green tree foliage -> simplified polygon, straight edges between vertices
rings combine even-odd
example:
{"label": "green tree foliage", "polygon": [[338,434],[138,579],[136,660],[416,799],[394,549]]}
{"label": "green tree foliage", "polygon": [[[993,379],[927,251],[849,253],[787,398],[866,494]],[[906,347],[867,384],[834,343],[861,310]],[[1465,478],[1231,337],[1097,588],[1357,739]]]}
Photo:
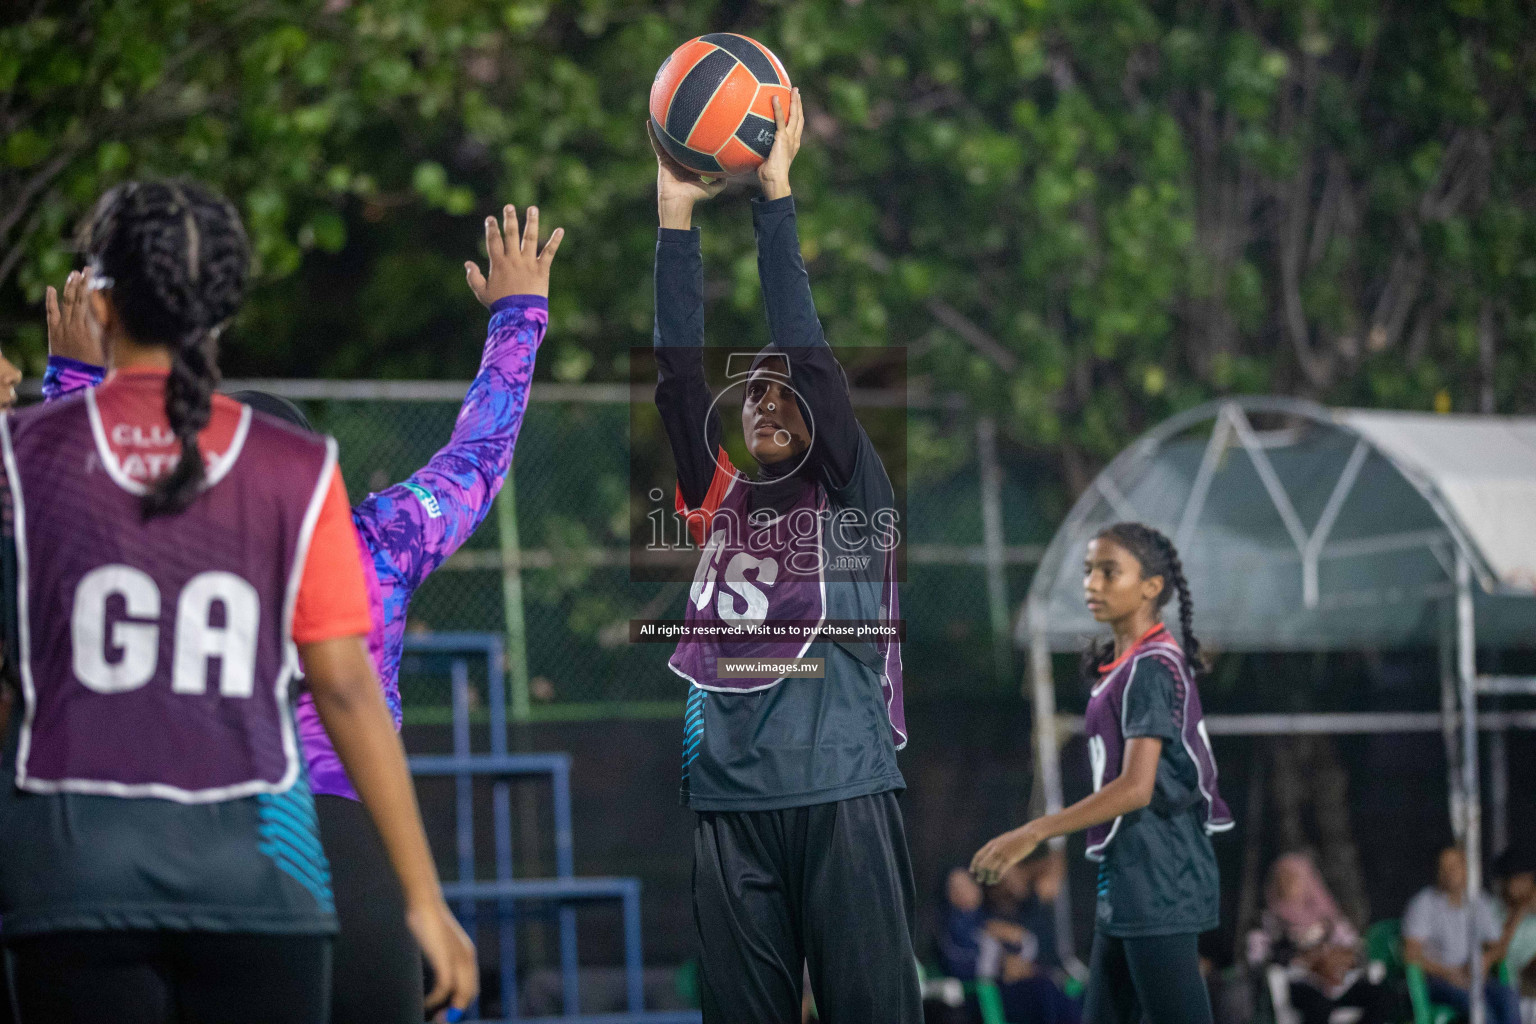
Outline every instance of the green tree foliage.
{"label": "green tree foliage", "polygon": [[71,231],[103,189],[128,176],[189,175],[208,181],[237,200],[254,241],[263,280],[283,279],[301,268],[305,251],[339,252],[347,243],[349,218],[357,208],[389,209],[420,199],[459,214],[474,208],[472,192],[434,180],[430,165],[402,169],[410,149],[401,140],[424,141],[451,101],[463,73],[456,58],[464,30],[430,21],[431,4],[378,5],[363,11],[280,0],[120,0],[64,4],[44,1],[0,33],[0,283],[7,285],[6,322],[20,333],[30,362],[39,354],[34,310],[46,283],[57,283],[72,264]]}
{"label": "green tree foliage", "polygon": [[[1056,456],[1072,485],[1148,423],[1213,393],[1272,390],[1355,404],[1516,412],[1536,405],[1536,143],[1532,127],[1536,26],[1521,0],[1225,0],[805,0],[781,3],[613,0],[328,0],[125,0],[69,4],[44,0],[0,36],[0,318],[33,371],[41,358],[40,291],[71,266],[70,228],[104,187],[129,175],[188,173],[213,183],[239,202],[261,253],[261,282],[233,335],[226,364],[243,373],[440,376],[471,371],[481,329],[459,265],[475,252],[479,216],[506,201],[540,203],[546,224],[569,228],[553,299],[554,328],[539,371],[560,380],[622,380],[629,347],[648,344],[654,171],[642,126],[652,72],[674,45],[706,30],[746,31],[776,49],[809,101],[809,141],[796,169],[803,238],[822,314],[834,343],[906,345],[917,377],[995,414],[1014,441]],[[748,344],[764,340],[744,189],[727,193],[702,212],[715,341]]]}

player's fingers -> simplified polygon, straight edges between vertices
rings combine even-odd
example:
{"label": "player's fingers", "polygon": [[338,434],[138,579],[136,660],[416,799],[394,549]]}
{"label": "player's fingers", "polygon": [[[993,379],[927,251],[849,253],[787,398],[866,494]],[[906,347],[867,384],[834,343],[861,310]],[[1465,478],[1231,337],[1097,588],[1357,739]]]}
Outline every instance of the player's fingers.
{"label": "player's fingers", "polygon": [[803,105],[799,88],[795,87],[792,91],[788,124],[791,141],[798,144],[802,134],[804,122],[804,114]]}
{"label": "player's fingers", "polygon": [[449,997],[451,989],[451,982],[446,973],[438,974],[433,989],[425,996],[424,1005],[428,1012],[433,1012],[442,1007]]}
{"label": "player's fingers", "polygon": [[455,991],[450,1000],[450,1017],[453,1010],[465,1011],[479,994],[478,968],[473,955],[462,957],[455,985]]}
{"label": "player's fingers", "polygon": [[536,256],[538,252],[539,210],[536,206],[531,205],[526,209],[524,229],[520,245],[521,250],[531,257]]}
{"label": "player's fingers", "polygon": [[478,967],[473,946],[462,932],[455,927],[447,938],[448,949],[439,950],[433,961],[435,979],[440,979],[425,1001],[428,1012],[436,1011],[434,1019],[438,1021],[453,1022],[462,1020],[466,1011],[479,995]]}
{"label": "player's fingers", "polygon": [[666,150],[660,141],[653,123],[648,118],[646,125],[648,136],[661,168],[674,178],[681,181],[686,181],[695,177],[693,173],[682,167]]}
{"label": "player's fingers", "polygon": [[74,309],[78,300],[84,275],[77,271],[72,271],[67,277],[62,293],[61,315],[68,316]]}
{"label": "player's fingers", "polygon": [[47,327],[50,333],[57,331],[60,325],[61,314],[59,308],[57,291],[53,285],[46,288],[45,297],[45,311]]}
{"label": "player's fingers", "polygon": [[989,885],[995,883],[1000,873],[1000,865],[1001,855],[996,838],[986,844],[977,854],[974,863],[974,872],[978,880],[983,884]]}
{"label": "player's fingers", "polygon": [[558,249],[565,233],[563,228],[556,228],[552,234],[539,255],[539,259],[547,263],[552,260]]}
{"label": "player's fingers", "polygon": [[503,256],[505,251],[501,233],[497,220],[493,215],[485,218],[485,242],[487,253],[493,268],[498,260]]}
{"label": "player's fingers", "polygon": [[787,115],[780,97],[776,95],[771,97],[771,105],[773,110],[776,129],[776,139],[778,133],[784,131],[787,125]]}
{"label": "player's fingers", "polygon": [[74,274],[73,288],[66,288],[65,301],[62,307],[65,321],[78,321],[86,316],[88,307],[86,298],[90,291],[93,273],[90,267]]}
{"label": "player's fingers", "polygon": [[517,239],[519,230],[517,209],[514,204],[508,204],[504,206],[502,228],[504,251],[511,253],[512,240]]}
{"label": "player's fingers", "polygon": [[427,1012],[432,1013],[444,1007],[454,993],[455,978],[453,965],[450,958],[440,949],[423,950],[432,969],[433,986],[423,999]]}
{"label": "player's fingers", "polygon": [[487,285],[486,278],[478,266],[472,262],[465,263],[468,284],[477,297],[483,296]]}

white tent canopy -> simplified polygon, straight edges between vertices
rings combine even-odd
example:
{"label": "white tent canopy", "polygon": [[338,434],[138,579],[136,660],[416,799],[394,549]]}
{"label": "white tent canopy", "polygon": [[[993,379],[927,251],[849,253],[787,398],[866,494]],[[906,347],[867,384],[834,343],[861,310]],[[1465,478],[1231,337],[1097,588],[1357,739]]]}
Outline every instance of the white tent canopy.
{"label": "white tent canopy", "polygon": [[1436,506],[1443,518],[1460,525],[1471,552],[1481,557],[1481,580],[1485,589],[1530,594],[1536,587],[1536,432],[1536,418],[1437,415],[1393,412],[1348,411],[1337,414],[1337,420],[1383,454]]}
{"label": "white tent canopy", "polygon": [[[1296,400],[1249,399],[1207,405],[1166,422],[1130,446],[1096,479],[1051,541],[1030,591],[1052,650],[1076,650],[1097,628],[1082,605],[1080,567],[1086,540],[1107,523],[1130,518],[1158,527],[1174,538],[1191,579],[1201,642],[1231,651],[1332,650],[1439,643],[1439,608],[1455,591],[1455,557],[1465,555],[1478,582],[1478,641],[1497,646],[1536,645],[1536,604],[1528,601],[1536,584],[1536,419],[1331,410]],[[1023,619],[1018,640],[1029,643],[1029,622]]]}
{"label": "white tent canopy", "polygon": [[1536,693],[1534,682],[1477,676],[1476,647],[1536,647],[1536,419],[1327,409],[1295,399],[1251,397],[1210,403],[1166,421],[1124,450],[1082,495],[1046,549],[1015,634],[1029,650],[1038,765],[1048,813],[1062,806],[1051,651],[1080,650],[1086,637],[1102,631],[1082,605],[1081,568],[1086,543],[1100,528],[1122,519],[1144,522],[1174,537],[1191,585],[1197,633],[1205,646],[1221,651],[1308,651],[1432,645],[1442,649],[1442,709],[1449,753],[1461,754],[1452,776],[1453,824],[1469,846],[1469,887],[1480,886],[1477,692]]}

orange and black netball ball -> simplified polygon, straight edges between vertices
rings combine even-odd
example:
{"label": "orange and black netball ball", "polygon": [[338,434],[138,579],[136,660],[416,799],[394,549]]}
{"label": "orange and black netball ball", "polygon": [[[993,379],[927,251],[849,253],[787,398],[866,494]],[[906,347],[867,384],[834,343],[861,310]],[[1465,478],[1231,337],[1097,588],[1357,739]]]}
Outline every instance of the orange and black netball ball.
{"label": "orange and black netball ball", "polygon": [[768,156],[776,131],[771,99],[777,95],[786,114],[790,98],[790,81],[781,61],[766,47],[749,37],[730,33],[716,33],[695,38],[677,48],[658,69],[651,91],[649,106],[653,129],[662,146],[683,166],[702,175],[735,175],[754,170]]}

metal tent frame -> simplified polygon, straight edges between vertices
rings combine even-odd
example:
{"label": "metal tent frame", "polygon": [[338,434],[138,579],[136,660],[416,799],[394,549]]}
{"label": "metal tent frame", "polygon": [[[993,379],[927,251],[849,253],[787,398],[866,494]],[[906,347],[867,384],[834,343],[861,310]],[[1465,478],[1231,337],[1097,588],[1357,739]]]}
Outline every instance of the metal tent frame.
{"label": "metal tent frame", "polygon": [[[1014,635],[1029,651],[1026,692],[1033,704],[1037,772],[1047,814],[1062,809],[1059,730],[1065,722],[1057,716],[1051,653],[1078,648],[1092,624],[1084,612],[1074,615],[1061,594],[1074,557],[1096,529],[1118,519],[1140,520],[1168,531],[1181,551],[1196,594],[1201,592],[1201,566],[1190,557],[1199,525],[1233,448],[1246,454],[1252,473],[1245,486],[1260,489],[1281,525],[1253,555],[1265,567],[1299,561],[1299,582],[1290,612],[1296,619],[1337,628],[1351,610],[1363,622],[1383,608],[1405,623],[1418,608],[1435,610],[1434,640],[1441,652],[1440,728],[1447,748],[1453,828],[1467,849],[1469,899],[1481,891],[1482,817],[1478,740],[1479,726],[1494,732],[1493,793],[1497,806],[1507,794],[1502,729],[1536,727],[1536,712],[1478,715],[1479,694],[1536,694],[1536,679],[1477,675],[1478,603],[1505,605],[1492,630],[1508,642],[1511,598],[1517,601],[1515,619],[1536,624],[1536,590],[1501,579],[1431,475],[1382,443],[1369,422],[1384,415],[1331,410],[1306,400],[1256,396],[1215,401],[1177,415],[1148,432],[1118,455],[1081,496],[1045,551]],[[1335,530],[1372,456],[1377,481],[1395,473],[1412,488],[1394,492],[1399,503],[1415,493],[1434,517],[1413,529],[1336,539]],[[1364,722],[1361,715],[1209,716],[1211,734],[1381,731],[1394,725],[1407,731],[1434,725],[1422,715],[1399,715],[1395,723]],[[1413,579],[1390,579],[1381,587],[1324,594],[1323,569],[1340,559],[1418,559]],[[1237,621],[1242,612],[1228,612],[1225,631],[1202,627],[1201,636],[1224,650],[1312,649],[1305,631],[1267,622],[1252,630]],[[1333,445],[1332,461],[1310,473],[1309,528],[1271,453],[1326,434]],[[1362,639],[1349,638],[1347,627],[1334,634],[1322,649],[1385,645],[1410,628],[1422,636],[1422,623],[1393,633],[1373,618]],[[1155,463],[1178,446],[1186,471],[1194,454],[1194,443],[1178,439],[1207,424],[1211,427],[1192,477],[1169,473]],[[1076,962],[1069,906],[1058,903],[1058,935],[1065,961]],[[1473,1023],[1483,1024],[1481,945],[1474,941]],[[1286,426],[1269,432],[1254,429],[1255,415],[1278,417]],[[1155,511],[1137,507],[1137,487],[1164,500]],[[1222,525],[1229,541],[1251,527],[1240,516]],[[1501,806],[1495,820],[1495,840],[1504,837]],[[1257,520],[1265,515],[1251,502],[1243,508]],[[1527,474],[1536,481],[1535,450]],[[1181,496],[1168,491],[1188,482]],[[1166,502],[1182,496],[1177,509]]]}

